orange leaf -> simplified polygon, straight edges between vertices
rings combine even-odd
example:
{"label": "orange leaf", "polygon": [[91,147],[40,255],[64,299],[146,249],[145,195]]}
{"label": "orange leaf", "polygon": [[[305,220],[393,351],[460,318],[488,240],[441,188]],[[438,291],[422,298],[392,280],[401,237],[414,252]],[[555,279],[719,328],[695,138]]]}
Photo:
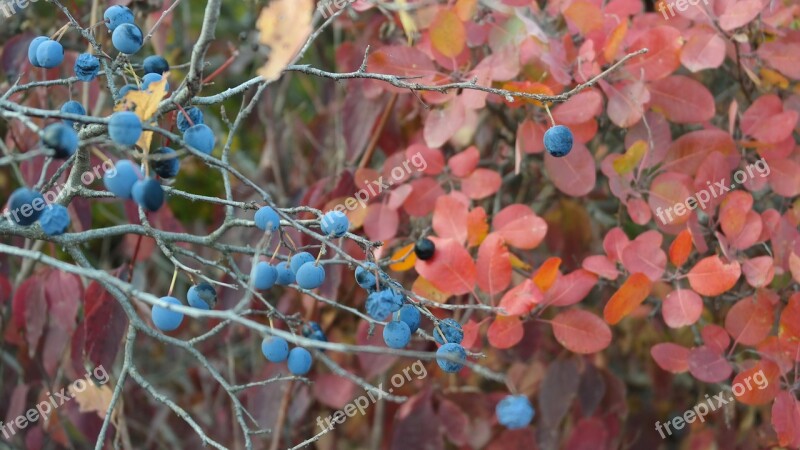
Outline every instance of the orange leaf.
{"label": "orange leaf", "polygon": [[559,257],[551,257],[546,260],[535,273],[533,277],[533,281],[539,288],[542,292],[546,292],[553,284],[556,280],[559,274],[559,268],[562,261]]}
{"label": "orange leaf", "polygon": [[800,340],[800,293],[796,293],[790,297],[786,305],[781,312],[778,333],[781,338]]}
{"label": "orange leaf", "polygon": [[697,292],[702,295],[709,296],[717,296],[733,288],[741,274],[741,267],[737,260],[725,265],[718,256],[709,256],[699,261],[691,270],[688,274],[689,285]]}
{"label": "orange leaf", "polygon": [[688,260],[692,247],[692,239],[690,231],[687,229],[683,229],[671,244],[669,250],[669,255],[670,261],[675,267],[680,267]]}
{"label": "orange leaf", "polygon": [[564,11],[563,15],[573,23],[584,36],[593,31],[598,29],[602,29],[603,25],[603,14],[599,7],[591,3],[584,1],[578,1],[573,3]]}
{"label": "orange leaf", "polygon": [[489,227],[485,210],[481,207],[477,207],[469,212],[467,216],[467,224],[468,246],[472,247],[480,245],[484,238],[488,235]]}
{"label": "orange leaf", "polygon": [[[539,94],[552,96],[553,92],[550,87],[542,83],[526,81],[513,81],[502,84],[502,88],[509,91],[514,92],[532,94]],[[535,105],[539,107],[544,107],[544,105],[538,100],[524,98],[514,98],[514,102],[509,102],[508,100],[504,100],[507,105],[512,108],[516,108],[521,107],[523,102]]]}
{"label": "orange leaf", "polygon": [[406,271],[414,267],[416,260],[416,255],[414,252],[414,244],[412,243],[401,248],[394,252],[391,258],[389,268],[394,271],[401,272]]}
{"label": "orange leaf", "polygon": [[652,290],[652,283],[648,277],[641,273],[633,273],[628,278],[619,289],[611,298],[604,308],[604,319],[613,326],[643,303]]}
{"label": "orange leaf", "polygon": [[506,349],[512,347],[521,341],[524,335],[524,331],[521,320],[516,316],[502,316],[498,315],[489,327],[487,334],[488,342],[494,347],[500,349]]}
{"label": "orange leaf", "polygon": [[446,57],[453,58],[457,56],[464,50],[466,43],[466,29],[456,13],[451,10],[442,10],[437,15],[430,28],[430,34],[431,42],[434,48]]}
{"label": "orange leaf", "polygon": [[737,374],[734,378],[732,385],[734,387],[733,393],[738,401],[747,405],[762,405],[771,402],[777,395],[780,391],[780,370],[778,365],[771,361],[764,359],[754,363],[753,366]]}
{"label": "orange leaf", "polygon": [[604,56],[607,62],[613,62],[628,31],[628,23],[626,19],[617,25],[608,37],[603,51]]}
{"label": "orange leaf", "polygon": [[449,294],[439,290],[431,284],[428,280],[421,276],[419,276],[412,285],[412,292],[413,292],[430,300],[440,303],[446,303],[450,296]]}

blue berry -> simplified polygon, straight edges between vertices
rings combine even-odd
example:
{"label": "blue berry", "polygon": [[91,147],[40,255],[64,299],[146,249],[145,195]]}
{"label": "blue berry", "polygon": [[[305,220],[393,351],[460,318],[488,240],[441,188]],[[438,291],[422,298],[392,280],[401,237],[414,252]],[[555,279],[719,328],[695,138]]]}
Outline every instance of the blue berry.
{"label": "blue berry", "polygon": [[277,273],[277,277],[276,284],[284,286],[295,283],[295,274],[291,269],[287,262],[281,262],[275,266]]}
{"label": "blue berry", "polygon": [[401,321],[392,321],[387,324],[384,329],[383,334],[384,341],[388,347],[396,349],[401,349],[407,346],[410,340],[411,332],[407,324]]}
{"label": "blue berry", "polygon": [[272,288],[278,278],[278,271],[275,267],[264,261],[257,263],[254,269],[253,276],[253,283],[256,290],[266,290]]}
{"label": "blue berry", "polygon": [[454,320],[447,318],[438,323],[441,333],[434,328],[433,334],[434,340],[441,345],[445,343],[441,336],[442,332],[448,343],[453,343],[460,344],[463,339],[463,330],[461,324]]}
{"label": "blue berry", "polygon": [[374,262],[366,262],[365,265],[369,268],[365,268],[361,266],[356,267],[355,272],[355,277],[357,284],[363,288],[371,291],[377,289],[377,280],[375,272],[380,270]]}
{"label": "blue berry", "polygon": [[[443,371],[450,373],[455,373],[461,370],[466,359],[466,353],[464,349],[461,345],[454,343],[448,343],[441,346],[437,351],[437,363]],[[462,361],[461,363],[449,360],[450,359],[439,358],[443,356],[449,356]]]}
{"label": "blue berry", "polygon": [[322,285],[325,279],[325,272],[323,267],[314,263],[316,262],[307,262],[298,269],[295,276],[297,285],[304,289],[314,289]]}
{"label": "blue berry", "polygon": [[328,342],[327,338],[323,331],[317,322],[312,321],[307,324],[303,326],[302,332],[304,336],[317,341]]}
{"label": "blue berry", "polygon": [[119,89],[119,97],[122,98],[130,91],[133,90],[133,91],[137,91],[139,90],[138,86],[137,86],[133,84],[128,84]]}
{"label": "blue berry", "polygon": [[78,147],[79,138],[77,132],[70,126],[62,122],[59,122],[48,125],[43,132],[42,142],[45,147],[52,150],[54,153],[53,157],[63,159],[67,158],[73,155]]}
{"label": "blue berry", "polygon": [[147,210],[153,212],[158,210],[164,204],[164,194],[163,189],[159,182],[153,178],[146,178],[148,179],[139,180],[135,182],[132,188],[132,196],[134,200],[138,205]]}
{"label": "blue berry", "polygon": [[269,362],[279,363],[285,361],[289,355],[289,349],[287,341],[281,337],[271,336],[263,339],[261,346],[262,353]]}
{"label": "blue berry", "polygon": [[134,54],[140,50],[143,44],[143,34],[141,30],[137,25],[130,23],[123,23],[115,28],[112,34],[112,45],[121,53],[129,55]]}
{"label": "blue berry", "polygon": [[137,143],[142,133],[142,125],[140,119],[135,113],[127,111],[121,111],[112,114],[109,121],[108,130],[110,138],[117,144],[128,146],[132,146]]}
{"label": "blue berry", "polygon": [[10,197],[7,216],[15,223],[22,226],[30,226],[40,217],[46,204],[42,195],[38,192],[28,188],[22,187],[15,190]]}
{"label": "blue berry", "polygon": [[523,395],[509,395],[500,401],[496,407],[496,414],[499,423],[510,429],[518,429],[527,427],[531,422],[534,416],[534,410],[528,398]]}
{"label": "blue berry", "polygon": [[37,59],[37,50],[40,44],[46,41],[50,40],[50,38],[46,36],[40,36],[33,39],[29,45],[28,52],[28,58],[30,63],[35,67],[43,67],[39,63]]}
{"label": "blue berry", "polygon": [[259,209],[255,214],[254,219],[256,226],[263,231],[277,231],[280,226],[280,218],[275,210],[267,205]]}
{"label": "blue berry", "polygon": [[73,68],[76,76],[80,80],[86,82],[94,80],[97,76],[100,68],[100,62],[98,58],[88,53],[83,53],[77,58]]}
{"label": "blue berry", "polygon": [[180,168],[180,160],[177,156],[177,153],[172,148],[166,147],[162,147],[150,153],[153,155],[157,155],[161,157],[157,160],[151,160],[151,168],[162,178],[173,178],[177,176]]}
{"label": "blue berry", "polygon": [[69,226],[71,221],[67,209],[63,206],[56,204],[47,206],[38,219],[44,233],[50,236],[55,236],[63,234]]}
{"label": "blue berry", "polygon": [[214,149],[215,143],[215,136],[212,130],[205,124],[195,124],[194,126],[187,128],[183,136],[185,144],[205,154],[210,155]]}
{"label": "blue berry", "polygon": [[429,260],[434,257],[435,251],[435,243],[431,240],[424,237],[419,239],[415,242],[414,251],[416,256],[421,260]]}
{"label": "blue berry", "polygon": [[187,295],[187,299],[190,306],[198,309],[209,310],[215,307],[217,300],[217,294],[212,285],[206,282],[202,282],[189,288]]}
{"label": "blue berry", "polygon": [[134,24],[134,16],[132,11],[127,6],[115,5],[106,9],[103,16],[107,27],[112,32],[119,26],[123,24]]}
{"label": "blue berry", "polygon": [[36,59],[40,67],[47,68],[53,68],[59,66],[62,62],[64,58],[64,51],[63,47],[59,42],[52,40],[47,40],[39,44],[36,50]]}
{"label": "blue berry", "polygon": [[312,364],[312,357],[309,351],[301,347],[295,347],[290,351],[287,364],[290,372],[295,375],[304,375],[309,372]]}
{"label": "blue berry", "polygon": [[387,289],[371,293],[367,296],[366,307],[367,312],[374,320],[383,320],[392,313],[396,312],[402,307],[403,299],[402,295],[401,295],[392,289]]}
{"label": "blue berry", "polygon": [[106,172],[103,178],[104,184],[107,190],[111,192],[119,198],[128,199],[132,198],[132,189],[135,183],[142,177],[138,167],[128,160],[120,160],[115,164],[115,168]]}
{"label": "blue berry", "polygon": [[[163,79],[162,75],[157,73],[148,73],[143,76],[141,90],[147,90],[152,83],[159,82]],[[168,81],[165,85],[165,91],[169,91],[169,84]]]}
{"label": "blue berry", "polygon": [[[60,111],[62,113],[74,114],[79,115],[85,115],[86,113],[85,109],[79,102],[72,100],[66,102],[61,106]],[[75,123],[70,120],[64,119],[64,123],[66,123],[71,129]]]}
{"label": "blue berry", "polygon": [[322,234],[327,236],[340,237],[344,236],[347,232],[350,225],[349,220],[343,212],[339,211],[330,211],[324,215],[320,223]]}
{"label": "blue berry", "polygon": [[296,275],[301,266],[308,262],[313,262],[317,259],[314,256],[307,252],[301,252],[297,253],[290,258],[290,266],[293,271]]}
{"label": "blue berry", "polygon": [[563,125],[558,125],[548,129],[545,133],[543,139],[545,147],[549,154],[555,157],[562,157],[567,155],[571,150],[573,146],[573,135],[569,128]]}
{"label": "blue berry", "polygon": [[421,317],[419,310],[414,306],[410,304],[404,304],[399,311],[399,320],[405,323],[410,329],[410,333],[414,333],[419,328]]}
{"label": "blue berry", "polygon": [[169,71],[170,66],[166,59],[161,56],[157,55],[152,55],[144,58],[143,66],[145,74],[155,73],[158,74],[162,74],[165,72]]}
{"label": "blue berry", "polygon": [[[183,313],[171,310],[161,306],[156,305],[152,307],[151,317],[154,324],[160,331],[173,331],[179,327],[183,319]],[[159,299],[162,301],[174,305],[181,305],[181,302],[177,298],[166,296]]]}
{"label": "blue berry", "polygon": [[202,111],[198,108],[194,107],[190,107],[185,110],[192,122],[191,124],[184,114],[181,112],[177,113],[176,123],[177,127],[181,133],[185,132],[189,128],[194,125],[200,124],[204,124],[204,116]]}

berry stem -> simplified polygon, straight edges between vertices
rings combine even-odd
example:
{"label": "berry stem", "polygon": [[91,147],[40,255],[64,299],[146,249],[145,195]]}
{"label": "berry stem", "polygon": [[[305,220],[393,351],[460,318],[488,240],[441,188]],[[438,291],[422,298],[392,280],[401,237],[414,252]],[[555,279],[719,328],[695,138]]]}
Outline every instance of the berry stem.
{"label": "berry stem", "polygon": [[324,243],[323,244],[321,247],[317,257],[315,261],[315,265],[319,266],[319,262],[321,258],[325,253],[326,251],[326,247]]}
{"label": "berry stem", "polygon": [[129,264],[128,271],[129,269],[128,278],[128,283],[130,283],[132,279],[134,267],[135,262],[138,256],[142,240],[143,235],[138,235],[136,244],[133,256]]}
{"label": "berry stem", "polygon": [[279,241],[277,246],[272,255],[269,261],[271,263],[272,263],[277,255],[282,245],[282,243],[283,242]]}
{"label": "berry stem", "polygon": [[544,106],[547,113],[549,117],[551,124],[551,126],[555,126],[556,125],[553,117],[547,103],[544,103]]}
{"label": "berry stem", "polygon": [[239,56],[239,52],[236,48],[231,46],[232,54],[222,65],[206,78],[202,81],[204,85],[211,83],[213,79],[226,70],[235,60]]}
{"label": "berry stem", "polygon": [[92,153],[104,162],[110,161],[111,159],[105,155],[100,151],[94,147],[92,147],[91,150]]}
{"label": "berry stem", "polygon": [[190,126],[194,126],[195,125],[194,123],[188,114],[185,110],[180,104],[176,103],[175,104],[176,106],[185,117],[188,122],[189,122]]}
{"label": "berry stem", "polygon": [[169,290],[167,296],[172,296],[172,293],[176,282],[178,271],[178,267],[175,267],[174,269],[172,278]]}
{"label": "berry stem", "polygon": [[51,36],[51,40],[60,41],[63,36],[67,30],[70,26],[70,23],[68,23],[64,25]]}

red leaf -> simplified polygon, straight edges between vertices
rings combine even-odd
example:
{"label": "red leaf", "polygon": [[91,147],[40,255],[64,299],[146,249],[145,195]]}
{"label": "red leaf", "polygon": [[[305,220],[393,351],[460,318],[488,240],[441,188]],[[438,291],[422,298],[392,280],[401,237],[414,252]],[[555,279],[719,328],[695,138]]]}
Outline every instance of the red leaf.
{"label": "red leaf", "polygon": [[724,61],[725,57],[725,41],[712,29],[705,26],[694,28],[685,33],[686,41],[681,51],[680,59],[683,65],[692,72],[696,72],[707,69],[712,69],[720,67]]}
{"label": "red leaf", "polygon": [[781,391],[777,396],[773,405],[771,413],[772,419],[772,425],[778,437],[779,444],[784,447],[795,448],[800,447],[800,403],[795,396],[794,392]]}
{"label": "red leaf", "polygon": [[547,225],[545,221],[534,213],[528,206],[519,204],[512,204],[503,209],[496,214],[492,221],[492,227],[505,241],[508,245],[522,249],[532,249],[537,247],[543,239],[547,231]]}
{"label": "red leaf", "polygon": [[602,95],[597,90],[586,90],[572,97],[564,103],[560,104],[553,109],[552,114],[557,124],[574,125],[583,123],[601,114],[603,103]]}
{"label": "red leaf", "polygon": [[604,449],[608,448],[608,443],[610,431],[607,425],[601,419],[594,417],[580,419],[576,424],[569,439],[564,446],[564,450],[591,450]]}
{"label": "red leaf", "polygon": [[312,392],[315,398],[319,400],[322,404],[334,409],[341,409],[355,397],[355,386],[352,381],[334,374],[329,373],[327,374],[317,374],[312,385]]}
{"label": "red leaf", "polygon": [[607,303],[604,309],[604,317],[607,322],[613,326],[640,306],[650,293],[652,288],[652,282],[647,276],[641,273],[633,273],[628,278]]}
{"label": "red leaf", "polygon": [[[440,149],[433,149],[421,144],[413,144],[406,149],[406,158],[410,161],[417,161],[413,158],[420,158],[425,164],[419,164],[426,168],[421,172],[428,175],[437,175],[441,173],[445,165],[444,157]],[[409,170],[407,166],[404,169]]]}
{"label": "red leaf", "polygon": [[412,181],[409,183],[413,190],[403,205],[407,213],[413,217],[422,217],[427,216],[434,209],[436,200],[441,196],[446,194],[436,179],[429,177],[424,177]]}
{"label": "red leaf", "polygon": [[429,388],[407,400],[397,410],[394,419],[390,450],[421,449],[444,449],[443,434],[444,430],[441,422],[433,410],[431,392]]}
{"label": "red leaf", "polygon": [[394,238],[397,234],[399,223],[399,216],[397,211],[382,203],[373,203],[368,206],[366,216],[364,220],[363,226],[365,234],[373,241],[386,241]]}
{"label": "red leaf", "polygon": [[511,348],[522,340],[524,333],[522,323],[518,316],[507,316],[497,315],[489,328],[487,334],[488,341],[494,348],[503,349]]}
{"label": "red leaf", "polygon": [[482,243],[478,251],[477,264],[477,283],[480,289],[487,293],[492,297],[497,294],[505,290],[511,282],[512,270],[510,259],[509,252],[501,236],[496,233],[490,233]]}
{"label": "red leaf", "polygon": [[112,367],[120,346],[120,343],[128,325],[128,320],[122,308],[114,298],[97,282],[91,282],[84,295],[84,310],[83,335],[85,339],[83,345],[83,357],[96,366]]}
{"label": "red leaf", "polygon": [[757,53],[758,57],[767,62],[772,68],[776,69],[785,75],[796,80],[800,80],[800,43],[796,42],[786,42],[782,40],[776,40],[774,41],[766,42],[759,46]]}
{"label": "red leaf", "polygon": [[447,438],[455,445],[463,445],[468,441],[469,435],[469,419],[466,413],[455,403],[442,397],[438,402],[438,416],[444,427]]}
{"label": "red leaf", "polygon": [[[386,371],[397,361],[398,357],[389,353],[368,353],[358,352],[357,358],[364,377],[371,378],[378,374]],[[387,347],[380,333],[370,333],[369,323],[365,321],[360,321],[356,333],[356,344],[362,346],[368,345],[370,346]]]}
{"label": "red leaf", "polygon": [[38,352],[38,343],[44,333],[44,327],[46,323],[48,315],[47,301],[45,295],[45,282],[49,273],[43,277],[36,275],[32,276],[21,283],[15,293],[12,303],[12,313],[17,328],[24,331],[25,338],[28,346],[28,354],[30,358]]}
{"label": "red leaf", "polygon": [[650,83],[649,88],[651,99],[651,107],[655,110],[662,112],[669,121],[682,124],[704,122],[713,118],[715,111],[715,104],[714,99],[710,92],[702,83],[681,75],[675,75]]}
{"label": "red leaf", "polygon": [[746,134],[761,142],[775,144],[780,142],[791,136],[798,120],[798,112],[793,110],[785,111],[781,100],[777,95],[771,94],[760,97],[744,112],[741,122],[742,131]]}
{"label": "red leaf", "polygon": [[765,255],[745,260],[742,266],[742,270],[749,285],[756,288],[767,286],[772,282],[775,272],[773,258]]}
{"label": "red leaf", "polygon": [[449,294],[460,295],[473,292],[477,277],[477,271],[474,261],[467,251],[457,242],[451,239],[443,239],[433,237],[429,238],[435,243],[436,251],[432,259],[425,261],[418,259],[415,265],[417,272],[430,282],[438,289]]}
{"label": "red leaf", "polygon": [[[372,71],[379,73],[404,76],[415,77],[416,82],[423,83],[432,83],[439,74],[431,60],[432,59],[416,48],[403,45],[382,47],[369,55],[368,65]],[[406,92],[405,90],[394,87],[386,83],[381,83],[380,86],[385,89],[395,92]]]}
{"label": "red leaf", "polygon": [[569,154],[563,157],[555,157],[547,153],[544,157],[544,164],[549,178],[559,191],[571,196],[582,196],[587,194],[594,189],[596,180],[596,166],[594,158],[585,145],[576,142]]}
{"label": "red leaf", "polygon": [[728,291],[735,285],[741,274],[741,267],[737,261],[733,261],[728,264],[724,264],[718,256],[709,256],[699,261],[691,270],[688,274],[689,285],[697,292],[702,295],[709,296],[716,296]]}
{"label": "red leaf", "polygon": [[688,362],[690,373],[699,380],[710,383],[714,383],[722,381],[728,378],[731,374],[733,369],[729,362],[723,356],[706,346],[703,346],[691,349]]}
{"label": "red leaf", "polygon": [[510,290],[503,296],[498,306],[506,311],[508,315],[521,315],[529,313],[537,303],[541,303],[543,295],[537,286],[531,280],[527,279]]}
{"label": "red leaf", "polygon": [[638,237],[623,250],[622,257],[622,261],[625,268],[632,273],[640,272],[647,276],[651,281],[658,281],[663,274],[666,266],[667,257],[664,251],[660,247],[661,240],[663,239],[657,231],[653,230],[647,233],[654,233],[659,236],[657,240],[646,241],[646,238]]}
{"label": "red leaf", "polygon": [[448,103],[445,107],[431,110],[426,117],[423,132],[424,139],[429,148],[438,148],[444,145],[464,124],[466,119],[465,110],[462,102],[457,99]]}
{"label": "red leaf", "polygon": [[658,365],[664,370],[675,374],[685,372],[690,369],[688,361],[691,350],[674,343],[660,343],[655,345],[651,349],[651,355]]}
{"label": "red leaf", "polygon": [[756,18],[763,8],[764,3],[759,0],[741,0],[735,3],[729,3],[723,14],[719,18],[719,25],[722,30],[729,31],[744,26]]}
{"label": "red leaf", "polygon": [[669,293],[663,302],[662,309],[662,313],[664,320],[669,327],[674,328],[678,328],[696,323],[702,314],[703,304],[701,297],[691,290],[687,289],[678,289]]}
{"label": "red leaf", "polygon": [[[673,171],[694,175],[709,153],[716,151],[724,156],[731,169],[739,164],[740,156],[735,143],[729,134],[725,131],[713,128],[688,132],[682,135],[669,146],[662,170]],[[678,202],[683,202],[688,197],[682,197]],[[693,190],[688,194],[694,194]]]}
{"label": "red leaf", "polygon": [[478,168],[465,178],[461,179],[461,191],[474,200],[479,200],[487,197],[498,191],[501,185],[502,181],[500,174],[493,170],[481,168]]}
{"label": "red leaf", "polygon": [[645,81],[650,81],[660,79],[668,76],[680,66],[680,53],[682,42],[681,33],[675,28],[668,26],[659,26],[642,33],[633,43],[627,51],[632,52],[645,48],[649,49],[648,53],[634,58],[624,66],[637,79],[643,75]]}
{"label": "red leaf", "polygon": [[638,80],[635,81],[625,81],[612,85],[601,80],[600,85],[608,99],[607,109],[607,113],[612,122],[616,125],[622,128],[628,128],[638,123],[641,119],[644,113],[644,109],[643,105],[650,101],[650,94],[644,83]]}
{"label": "red leaf", "polygon": [[734,339],[735,343],[746,345],[756,345],[767,337],[772,327],[774,308],[765,295],[756,295],[739,300],[728,312],[725,319],[725,328],[731,335]]}
{"label": "red leaf", "polygon": [[619,275],[619,272],[614,262],[605,255],[593,255],[585,258],[582,263],[582,268],[599,276],[611,280],[616,280]]}
{"label": "red leaf", "polygon": [[439,197],[436,201],[436,205],[433,214],[432,223],[433,228],[438,237],[451,239],[463,245],[467,238],[467,226],[468,206],[451,194]]}
{"label": "red leaf", "polygon": [[54,376],[77,325],[76,319],[83,295],[83,287],[78,276],[60,271],[51,271],[45,282],[45,294],[48,305],[48,325],[42,352],[42,359],[45,369],[49,375]]}
{"label": "red leaf", "polygon": [[730,336],[724,328],[714,324],[708,324],[701,331],[701,335],[704,343],[710,348],[716,351],[720,354],[726,350],[730,344]]}
{"label": "red leaf", "polygon": [[570,351],[581,354],[596,353],[606,348],[611,343],[612,335],[610,328],[598,317],[590,312],[578,309],[569,309],[558,314],[551,322],[554,334],[559,343]]}
{"label": "red leaf", "polygon": [[480,157],[478,149],[474,146],[471,146],[450,158],[447,164],[454,176],[461,178],[465,177],[472,173],[477,167]]}
{"label": "red leaf", "polygon": [[545,130],[545,127],[540,124],[536,123],[529,119],[525,119],[517,128],[516,142],[515,147],[518,153],[532,154],[541,153],[544,149],[543,138]]}
{"label": "red leaf", "polygon": [[566,275],[559,277],[545,295],[544,302],[546,305],[559,306],[568,306],[578,303],[583,300],[597,283],[598,277],[594,274],[581,268]]}

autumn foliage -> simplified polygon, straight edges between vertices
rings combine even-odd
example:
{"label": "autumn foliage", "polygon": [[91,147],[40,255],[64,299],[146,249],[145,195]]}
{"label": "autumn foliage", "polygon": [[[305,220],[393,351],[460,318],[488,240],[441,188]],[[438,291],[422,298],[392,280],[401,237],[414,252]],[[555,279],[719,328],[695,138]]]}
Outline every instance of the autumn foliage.
{"label": "autumn foliage", "polygon": [[[411,292],[449,308],[429,307],[436,318],[454,318],[463,325],[465,349],[482,355],[471,360],[507,376],[507,384],[490,381],[469,367],[450,377],[427,361],[428,376],[402,387],[409,401],[356,417],[313,444],[321,448],[363,448],[377,426],[382,434],[370,442],[385,448],[565,449],[663,448],[679,441],[684,449],[800,447],[800,143],[800,6],[789,0],[707,0],[669,17],[647,1],[617,0],[387,2],[392,8],[358,0],[333,19],[338,30],[324,32],[302,62],[334,73],[383,74],[419,86],[413,89],[357,74],[337,82],[287,66],[300,47],[290,33],[307,36],[312,27],[301,8],[274,0],[259,19],[242,5],[230,6],[255,35],[269,27],[274,34],[246,44],[283,46],[265,65],[265,51],[248,52],[202,93],[211,96],[259,74],[275,81],[234,143],[233,157],[258,184],[269,186],[279,207],[307,206],[326,212],[381,177],[392,185],[347,213],[354,233],[383,244],[371,255]],[[11,419],[36,401],[51,378],[68,381],[83,373],[86,362],[116,367],[128,319],[118,303],[96,283],[41,265],[20,280],[21,260],[4,254],[0,282],[4,360],[15,359],[13,367],[0,362],[0,413]],[[270,384],[239,395],[262,425],[284,424],[285,444],[295,445],[319,432],[313,420],[349,403],[361,390],[349,377],[318,367],[307,385],[296,385],[280,419],[284,390]],[[203,424],[215,438],[235,449],[234,416],[211,376],[162,342],[141,338],[142,371],[157,375],[164,392],[193,413],[214,410]],[[90,247],[94,263],[124,280],[134,253],[141,289],[167,291],[173,266],[159,255],[159,242],[127,236]],[[281,312],[320,323],[330,342],[383,346],[360,317],[288,288],[269,299]],[[281,371],[258,360],[257,333],[231,327],[196,346],[240,382],[265,379]],[[37,423],[25,438],[29,449],[51,440],[62,446],[96,437],[108,401],[98,399],[69,406],[54,423]],[[654,427],[761,370],[770,385],[735,396],[736,401],[662,440]],[[223,205],[202,206],[177,198],[149,219],[153,228],[206,235],[219,225]],[[327,352],[347,372],[377,383],[413,362],[395,354]],[[78,199],[69,206],[78,232],[140,220],[136,208]],[[352,267],[332,264],[319,294],[361,311],[366,297],[354,283]],[[494,406],[509,391],[529,396],[537,410],[532,427],[503,430],[494,416]],[[21,61],[33,33],[21,32],[2,41],[3,90],[33,74]],[[140,390],[124,390],[129,431],[143,440],[159,407]],[[568,98],[544,100],[502,95],[462,86],[441,93],[435,87],[464,82],[519,93],[557,96],[591,80],[627,54],[648,49]],[[202,163],[193,163],[176,188],[216,197],[225,189],[218,173],[206,177]],[[542,135],[553,123],[570,127],[576,140],[571,153],[559,159],[545,152]],[[7,146],[23,153],[35,149],[37,138],[15,120],[0,125]],[[72,95],[68,86],[54,86],[44,95],[14,95],[14,101],[50,110]],[[225,42],[236,43],[242,24],[225,20],[209,53],[228,58]],[[185,61],[191,55],[168,42],[181,31],[164,27],[152,44]],[[182,326],[175,336],[188,340],[220,324],[206,318]],[[425,235],[435,243],[435,257],[425,261],[414,256],[414,242]],[[168,421],[187,448],[200,442],[186,424],[173,417]],[[705,204],[677,214],[675,206],[723,184]],[[19,164],[29,184],[35,183],[44,167],[42,157]],[[263,235],[251,229],[226,239],[232,245],[255,245]],[[419,153],[427,165],[395,177],[395,169]],[[232,188],[240,201],[260,201],[238,180]],[[240,294],[222,290],[219,309],[233,308]],[[340,245],[354,258],[365,260],[364,249],[350,240]],[[286,231],[300,247],[317,244],[307,234]],[[297,18],[296,28],[276,23],[269,12]],[[207,107],[220,131],[224,128],[220,106]],[[432,341],[412,340],[414,350],[436,351]],[[24,247],[24,239],[5,230],[7,242]],[[162,97],[142,100],[152,115]],[[172,2],[164,2],[148,19],[153,23]],[[69,76],[53,70],[35,74],[53,79]],[[54,245],[42,251],[69,261]],[[3,194],[10,192],[9,170],[4,170]],[[99,94],[94,86],[85,93],[93,105]],[[161,138],[145,132],[142,146]],[[224,104],[228,112],[240,106],[236,99]],[[243,256],[233,259],[246,268],[251,262]]]}

